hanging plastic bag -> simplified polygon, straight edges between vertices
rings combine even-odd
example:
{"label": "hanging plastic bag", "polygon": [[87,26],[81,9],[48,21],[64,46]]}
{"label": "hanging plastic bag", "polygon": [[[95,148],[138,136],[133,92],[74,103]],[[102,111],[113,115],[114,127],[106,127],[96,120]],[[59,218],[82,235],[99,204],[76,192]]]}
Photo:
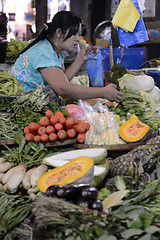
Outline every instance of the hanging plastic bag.
{"label": "hanging plastic bag", "polygon": [[95,53],[94,53],[87,48],[87,61],[86,65],[90,82],[90,87],[103,87],[103,71],[102,60],[101,51],[97,49]]}
{"label": "hanging plastic bag", "polygon": [[118,29],[118,33],[120,44],[121,46],[128,47],[139,43],[144,42],[149,40],[147,32],[142,16],[140,8],[138,3],[137,0],[132,0],[133,3],[137,9],[140,15],[140,19],[138,21],[133,32],[127,32],[122,29],[119,26]]}

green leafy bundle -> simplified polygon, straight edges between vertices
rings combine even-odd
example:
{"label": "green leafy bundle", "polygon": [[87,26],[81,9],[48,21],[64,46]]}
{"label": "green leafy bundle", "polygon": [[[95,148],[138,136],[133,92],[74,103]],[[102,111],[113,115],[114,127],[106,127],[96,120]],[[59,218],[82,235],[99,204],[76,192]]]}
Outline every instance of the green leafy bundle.
{"label": "green leafy bundle", "polygon": [[134,109],[134,112],[137,116],[142,122],[147,124],[150,126],[155,123],[159,125],[160,125],[160,121],[158,117],[157,118],[157,113],[155,108],[155,104],[153,100],[147,92],[141,91],[136,92],[134,91],[125,89],[123,92],[124,93],[122,102],[121,103],[121,104],[127,113],[128,111],[129,113],[130,109]]}
{"label": "green leafy bundle", "polygon": [[6,54],[6,62],[15,62],[19,54],[29,43],[28,41],[23,41],[11,39],[9,43],[8,44]]}
{"label": "green leafy bundle", "polygon": [[12,231],[12,230],[26,218],[30,211],[31,207],[31,201],[29,197],[27,196],[22,196],[24,197],[17,195],[10,195],[4,190],[0,189],[0,239],[6,240],[11,239]]}
{"label": "green leafy bundle", "polygon": [[6,116],[8,117],[2,116],[0,116],[0,138],[1,140],[5,140],[9,139],[10,140],[14,140],[15,134],[16,136],[18,129],[19,131],[19,127],[18,124],[16,124],[12,121],[11,116]]}
{"label": "green leafy bundle", "polygon": [[26,163],[28,167],[29,168],[38,166],[43,162],[43,158],[48,154],[48,152],[47,148],[44,147],[43,143],[30,142],[26,143],[25,139],[22,132],[17,133],[14,138],[15,141],[18,145],[14,147],[10,148],[7,146],[5,147],[9,150],[2,150],[0,155],[7,161],[11,162],[15,166],[21,163]]}
{"label": "green leafy bundle", "polygon": [[42,116],[42,111],[45,105],[46,107],[49,102],[50,102],[49,98],[42,90],[42,86],[38,86],[37,89],[16,99],[12,102],[12,105],[10,111],[10,112],[14,113],[12,115],[13,121],[14,119],[16,123],[19,124],[21,129],[23,129],[31,122],[39,122],[39,121]]}
{"label": "green leafy bundle", "polygon": [[11,71],[5,70],[4,71],[0,71],[0,95],[15,96],[20,96],[24,94],[25,92],[22,87],[19,81],[17,80],[16,79],[10,72]]}

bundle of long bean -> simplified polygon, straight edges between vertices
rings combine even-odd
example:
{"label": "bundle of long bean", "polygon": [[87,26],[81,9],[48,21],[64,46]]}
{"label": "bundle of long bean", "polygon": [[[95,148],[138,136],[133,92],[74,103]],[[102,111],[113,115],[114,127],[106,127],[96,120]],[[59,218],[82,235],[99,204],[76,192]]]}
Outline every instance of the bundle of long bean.
{"label": "bundle of long bean", "polygon": [[19,128],[19,126],[12,121],[11,118],[12,117],[6,117],[6,116],[4,117],[0,116],[0,140],[4,140],[8,139],[13,140],[15,135],[17,132]]}
{"label": "bundle of long bean", "polygon": [[23,88],[18,80],[16,80],[16,78],[9,72],[11,71],[5,70],[4,71],[0,71],[0,93],[1,95],[14,96],[20,96],[24,94],[26,92],[23,89]]}
{"label": "bundle of long bean", "polygon": [[24,197],[17,195],[10,195],[5,191],[1,189],[0,190],[0,237],[3,237],[1,239],[6,239],[14,228],[16,226],[25,219],[28,214],[29,214],[31,207],[31,199],[27,196],[22,196]]}

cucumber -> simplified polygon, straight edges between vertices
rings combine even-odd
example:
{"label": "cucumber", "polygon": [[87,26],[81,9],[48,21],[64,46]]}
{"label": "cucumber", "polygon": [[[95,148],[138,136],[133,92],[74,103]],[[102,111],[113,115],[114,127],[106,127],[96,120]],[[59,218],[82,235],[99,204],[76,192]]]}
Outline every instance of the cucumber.
{"label": "cucumber", "polygon": [[[93,184],[94,186],[98,186],[103,181],[107,174],[109,169],[109,163],[106,159],[106,164],[105,162],[104,166],[98,166],[94,165],[94,179]],[[50,166],[55,167],[55,168],[60,167],[69,162],[69,160],[61,160],[53,159],[45,158],[43,163]]]}
{"label": "cucumber", "polygon": [[44,160],[44,164],[47,161],[55,160],[59,161],[60,160],[71,160],[78,157],[84,156],[91,157],[94,161],[95,164],[98,164],[102,161],[107,157],[107,149],[105,148],[89,148],[85,149],[81,149],[68,151],[61,153],[55,154],[51,156],[47,157]]}

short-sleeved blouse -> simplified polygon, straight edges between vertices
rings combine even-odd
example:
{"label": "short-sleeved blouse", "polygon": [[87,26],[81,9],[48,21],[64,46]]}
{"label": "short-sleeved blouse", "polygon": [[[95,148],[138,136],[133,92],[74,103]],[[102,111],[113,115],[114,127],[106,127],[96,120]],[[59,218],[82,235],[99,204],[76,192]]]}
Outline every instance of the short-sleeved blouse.
{"label": "short-sleeved blouse", "polygon": [[42,87],[46,88],[50,88],[49,84],[47,82],[43,77],[41,73],[38,70],[38,68],[43,68],[55,66],[61,68],[61,70],[64,63],[64,59],[62,51],[58,57],[56,53],[53,49],[51,43],[46,39],[41,41],[40,41],[34,45],[22,54],[19,56],[11,70],[11,72],[15,77],[16,79],[20,81],[22,86],[25,91],[32,91],[36,89],[37,88],[37,84],[40,85],[43,83]]}

